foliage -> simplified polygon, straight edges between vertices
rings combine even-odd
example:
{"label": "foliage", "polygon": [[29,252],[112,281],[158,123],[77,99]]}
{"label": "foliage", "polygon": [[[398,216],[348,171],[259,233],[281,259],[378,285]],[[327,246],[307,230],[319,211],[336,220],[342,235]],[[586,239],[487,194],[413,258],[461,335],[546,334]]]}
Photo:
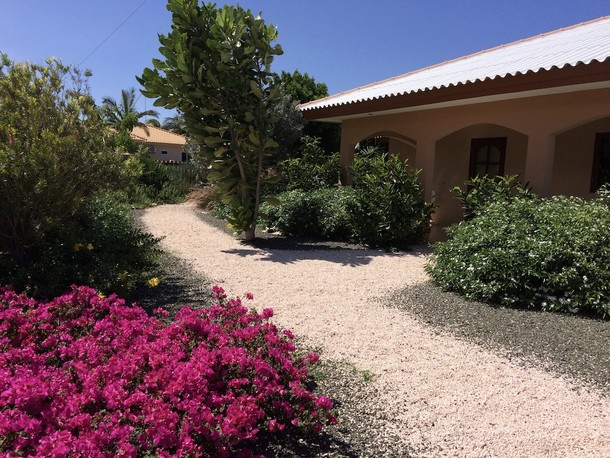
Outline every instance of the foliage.
{"label": "foliage", "polygon": [[266,226],[271,229],[286,234],[298,236],[307,236],[335,240],[350,240],[352,233],[350,217],[347,211],[348,201],[352,198],[353,190],[347,187],[337,188],[320,189],[311,191],[294,190],[283,193],[278,196],[280,204],[276,206],[264,204],[261,209],[261,213]]}
{"label": "foliage", "polygon": [[222,288],[214,287],[218,305],[202,310],[182,309],[171,324],[164,321],[165,312],[157,310],[158,317],[150,317],[139,306],[128,307],[114,295],[104,298],[88,287],[75,287],[72,292],[47,303],[40,303],[9,291],[0,294],[0,420],[0,451],[5,457],[32,456],[65,456],[75,453],[84,456],[245,456],[261,431],[276,433],[299,427],[320,431],[325,424],[335,423],[331,402],[326,396],[315,396],[305,388],[309,365],[318,361],[318,355],[310,354],[303,358],[295,356],[294,335],[288,330],[281,331],[269,321],[273,311],[267,308],[260,314],[248,310],[239,299],[227,300]]}
{"label": "foliage", "polygon": [[270,114],[270,108],[280,96],[280,90],[273,85],[273,75],[269,69],[274,57],[282,53],[281,47],[273,44],[278,34],[276,28],[241,7],[228,5],[218,8],[213,4],[198,5],[197,0],[169,0],[168,9],[172,14],[172,31],[167,35],[160,35],[160,52],[164,58],[153,60],[154,69],[146,68],[139,81],[145,89],[144,96],[156,98],[155,105],[170,109],[177,108],[184,114],[186,129],[195,142],[202,145],[203,153],[209,160],[211,171],[207,178],[217,184],[224,203],[233,208],[229,221],[236,233],[244,232],[247,240],[253,239],[263,189],[266,185],[263,172],[265,159],[278,144],[269,136],[276,119]]}
{"label": "foliage", "polygon": [[338,184],[339,170],[339,157],[338,153],[330,155],[325,154],[320,145],[320,139],[305,136],[301,138],[300,157],[291,158],[279,163],[277,168],[280,170],[281,178],[279,182],[271,188],[271,193],[280,193],[286,191],[296,190],[309,191],[333,187]]}
{"label": "foliage", "polygon": [[166,118],[163,122],[162,127],[167,130],[182,135],[187,135],[184,117],[181,113],[174,116]]}
{"label": "foliage", "polygon": [[291,96],[285,93],[283,87],[280,87],[282,94],[274,104],[270,107],[271,115],[276,121],[273,126],[272,135],[274,139],[278,144],[273,156],[273,162],[279,161],[295,154],[297,149],[298,142],[302,135],[304,127],[306,123],[301,112],[296,109],[296,103]]}
{"label": "foliage", "polygon": [[316,83],[314,78],[305,73],[301,73],[296,69],[293,73],[282,71],[280,75],[275,75],[275,84],[280,84],[284,86],[284,90],[286,94],[290,95],[292,99],[298,103],[303,103],[329,96],[327,85],[323,83]]}
{"label": "foliage", "polygon": [[124,176],[123,187],[125,195],[123,201],[137,208],[149,206],[160,203],[176,203],[183,202],[190,191],[201,183],[202,168],[194,162],[185,162],[177,164],[164,164],[150,157],[146,149],[141,147],[124,161]]}
{"label": "foliage", "polygon": [[107,194],[101,194],[83,209],[61,224],[40,234],[31,247],[29,262],[24,264],[7,257],[0,257],[0,283],[11,283],[18,291],[25,290],[38,297],[47,297],[62,293],[74,283],[91,285],[104,292],[116,291],[127,296],[137,284],[144,284],[155,268],[158,254],[158,240],[136,227],[128,207],[117,202],[115,198]]}
{"label": "foliage", "polygon": [[[292,100],[298,103],[304,103],[329,96],[327,85],[323,83],[317,83],[314,78],[305,73],[300,73],[297,69],[292,73],[282,71],[280,75],[275,77],[275,84],[281,85],[283,93],[290,96]],[[311,137],[316,137],[320,138],[320,143],[323,150],[329,153],[338,151],[340,146],[340,124],[335,124],[323,122],[307,121],[302,129],[303,135]]]}
{"label": "foliage", "polygon": [[400,247],[410,243],[421,243],[429,229],[429,224],[432,206],[424,202],[422,188],[418,178],[419,171],[407,169],[407,164],[395,155],[386,154],[357,157],[352,167],[354,196],[348,207],[357,241],[374,246],[385,246]]}
{"label": "foliage", "polygon": [[106,123],[112,126],[117,130],[123,132],[130,133],[134,127],[138,126],[147,129],[146,124],[140,120],[144,117],[150,117],[157,118],[158,114],[155,110],[137,111],[135,104],[136,103],[135,88],[121,90],[121,98],[119,102],[111,97],[104,97],[102,100],[102,115]]}
{"label": "foliage", "polygon": [[509,202],[493,202],[481,213],[469,221],[465,221],[450,229],[451,240],[435,245],[435,254],[427,270],[440,286],[464,295],[468,298],[501,305],[576,313],[582,312],[606,315],[610,314],[610,213],[604,201],[587,201],[572,197],[554,197],[547,199],[529,199],[517,198]]}
{"label": "foliage", "polygon": [[64,224],[83,211],[93,197],[103,191],[117,186],[120,175],[120,158],[109,146],[109,136],[93,100],[87,91],[86,81],[77,70],[50,59],[44,65],[12,63],[6,55],[2,55],[0,66],[0,197],[0,257],[20,270],[25,269],[41,256],[40,248],[50,233],[62,232]]}
{"label": "foliage", "polygon": [[466,181],[465,184],[465,190],[457,186],[452,189],[452,191],[460,201],[464,212],[464,218],[468,220],[480,214],[490,203],[497,202],[510,202],[515,198],[520,198],[535,197],[528,185],[524,185],[518,181],[518,176],[514,175],[513,176],[481,177],[477,176]]}

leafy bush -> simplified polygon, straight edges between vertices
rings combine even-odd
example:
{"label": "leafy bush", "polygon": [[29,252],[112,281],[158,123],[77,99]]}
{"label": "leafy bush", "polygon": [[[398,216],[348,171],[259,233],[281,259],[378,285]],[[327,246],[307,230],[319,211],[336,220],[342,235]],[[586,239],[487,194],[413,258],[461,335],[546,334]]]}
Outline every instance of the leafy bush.
{"label": "leafy bush", "polygon": [[78,213],[100,192],[117,187],[119,183],[121,157],[108,147],[109,134],[100,117],[94,101],[86,89],[86,81],[78,71],[51,59],[44,66],[27,63],[21,64],[11,62],[6,55],[0,54],[0,197],[0,256],[6,255],[18,265],[26,267],[37,254],[31,251],[39,245],[45,234],[60,230],[65,221]]}
{"label": "leafy bush", "polygon": [[510,202],[515,198],[532,198],[536,196],[527,185],[524,185],[518,181],[518,176],[514,175],[513,176],[481,177],[477,176],[465,182],[465,190],[460,187],[454,187],[452,191],[460,201],[464,212],[464,218],[468,220],[481,213],[485,207],[494,202]]}
{"label": "leafy bush", "polygon": [[128,158],[125,164],[126,169],[130,171],[130,182],[128,186],[126,199],[132,206],[143,207],[158,203],[176,203],[184,201],[189,192],[200,183],[200,169],[193,163],[188,162],[177,164],[164,164],[150,157],[147,151],[142,150]]}
{"label": "leafy bush", "polygon": [[306,137],[302,137],[301,142],[301,156],[288,159],[279,163],[278,167],[282,177],[279,182],[271,187],[268,192],[269,195],[276,195],[286,191],[298,190],[305,191],[312,191],[322,189],[335,187],[338,183],[339,171],[339,155],[336,153],[330,155],[324,152],[321,147],[319,138]]}
{"label": "leafy bush", "polygon": [[106,293],[116,291],[126,295],[139,283],[144,283],[156,266],[158,240],[136,227],[128,207],[120,203],[110,194],[102,194],[71,218],[65,220],[61,227],[45,230],[29,248],[30,256],[27,263],[20,263],[9,256],[0,254],[0,283],[11,283],[18,291],[25,290],[36,297],[48,297],[65,292],[73,283],[89,284]]}
{"label": "leafy bush", "polygon": [[300,236],[307,236],[327,239],[344,240],[351,238],[350,218],[347,212],[348,203],[352,196],[353,192],[351,188],[331,188],[308,192],[296,190],[286,192],[278,196],[280,204],[276,206],[265,204],[261,208],[261,215],[267,227],[285,234]]}
{"label": "leafy bush", "polygon": [[356,240],[374,246],[401,246],[411,243],[421,243],[429,229],[429,223],[432,207],[423,201],[423,191],[418,179],[419,171],[412,171],[395,155],[385,153],[377,156],[371,155],[356,158],[352,168],[354,196],[349,203],[348,209]]}
{"label": "leafy bush", "polygon": [[261,431],[279,432],[299,427],[320,431],[324,425],[337,421],[331,412],[332,403],[326,396],[315,396],[305,388],[309,363],[317,362],[318,356],[296,357],[292,333],[287,330],[280,332],[269,320],[273,313],[269,308],[258,314],[245,308],[239,299],[227,300],[222,288],[214,288],[218,304],[206,310],[182,309],[171,323],[149,316],[139,307],[127,307],[115,295],[103,299],[94,289],[81,287],[48,303],[40,303],[9,291],[0,292],[0,451],[5,457],[32,456],[67,456],[76,451],[84,456],[245,456]]}
{"label": "leafy bush", "polygon": [[481,214],[450,229],[451,240],[435,245],[435,253],[427,269],[435,281],[443,288],[461,293],[468,298],[503,305],[575,313],[581,312],[608,315],[610,310],[610,213],[604,201],[585,201],[578,198],[555,197],[548,199],[515,199],[510,202],[491,203]]}

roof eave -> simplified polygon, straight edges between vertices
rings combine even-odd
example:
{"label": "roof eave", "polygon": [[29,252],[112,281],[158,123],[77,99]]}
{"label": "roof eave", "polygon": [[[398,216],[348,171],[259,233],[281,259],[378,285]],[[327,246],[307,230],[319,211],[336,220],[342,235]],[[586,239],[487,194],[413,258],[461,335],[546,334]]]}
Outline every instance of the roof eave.
{"label": "roof eave", "polygon": [[433,108],[446,104],[453,106],[466,105],[474,103],[478,100],[482,100],[500,96],[510,98],[516,94],[535,94],[541,91],[557,88],[577,87],[593,83],[610,82],[610,58],[602,62],[594,61],[590,63],[560,68],[554,67],[549,70],[543,70],[485,80],[416,92],[361,101],[339,105],[332,105],[316,108],[302,109],[303,116],[309,121],[340,122],[345,119],[403,111],[412,111]]}

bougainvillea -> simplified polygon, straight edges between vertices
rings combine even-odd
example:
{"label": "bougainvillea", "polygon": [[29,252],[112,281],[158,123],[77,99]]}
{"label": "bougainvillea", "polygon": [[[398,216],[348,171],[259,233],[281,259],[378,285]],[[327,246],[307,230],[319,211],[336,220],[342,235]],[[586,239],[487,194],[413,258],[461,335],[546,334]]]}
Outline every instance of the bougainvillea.
{"label": "bougainvillea", "polygon": [[0,453],[4,456],[84,456],[88,457],[135,456],[252,456],[250,449],[261,431],[285,431],[299,426],[318,431],[337,420],[331,412],[332,403],[327,397],[314,395],[305,386],[308,365],[318,360],[316,353],[297,358],[291,331],[281,331],[268,320],[274,314],[270,308],[259,314],[242,305],[240,299],[228,299],[221,288],[215,286],[216,306],[201,310],[183,308],[171,322],[161,309],[152,317],[136,306],[129,307],[115,295],[105,298],[88,287],[74,287],[72,292],[47,303],[41,303],[7,290],[0,291]]}

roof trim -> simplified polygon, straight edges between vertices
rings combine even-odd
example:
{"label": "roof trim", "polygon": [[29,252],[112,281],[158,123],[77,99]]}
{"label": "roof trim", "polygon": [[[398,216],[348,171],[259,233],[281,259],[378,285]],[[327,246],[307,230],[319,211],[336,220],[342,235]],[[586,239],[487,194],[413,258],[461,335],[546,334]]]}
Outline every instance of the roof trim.
{"label": "roof trim", "polygon": [[[471,92],[482,86],[484,92],[489,92],[491,86],[498,86],[501,93],[516,92],[505,87],[528,79],[537,80],[530,75],[540,74],[540,80],[545,80],[546,87],[583,83],[584,81],[566,82],[561,73],[566,72],[572,78],[573,69],[604,63],[610,58],[610,15],[600,18],[527,38],[393,77],[303,104],[297,106],[307,119],[327,119],[329,111],[338,116],[344,107],[347,115],[355,114],[353,106],[360,106],[360,113],[399,108],[385,106],[400,104],[406,100],[412,105],[414,100],[420,100],[421,105],[435,103],[426,100],[450,93]],[[558,79],[551,82],[549,76]],[[610,80],[607,74],[603,80]],[[390,103],[388,99],[396,100]]]}
{"label": "roof trim", "polygon": [[329,106],[303,111],[303,116],[309,120],[327,120],[333,122],[339,122],[343,119],[360,114],[381,114],[385,112],[403,109],[402,111],[416,111],[407,109],[417,107],[421,109],[433,108],[437,105],[450,102],[452,106],[466,105],[474,103],[478,99],[501,95],[520,94],[542,95],[540,91],[556,92],[555,88],[564,88],[559,92],[565,92],[582,89],[582,85],[610,81],[610,57],[603,62],[595,62],[573,66],[555,67],[550,70],[544,70],[500,78],[488,79],[480,81],[392,96],[388,96],[361,101]]}

